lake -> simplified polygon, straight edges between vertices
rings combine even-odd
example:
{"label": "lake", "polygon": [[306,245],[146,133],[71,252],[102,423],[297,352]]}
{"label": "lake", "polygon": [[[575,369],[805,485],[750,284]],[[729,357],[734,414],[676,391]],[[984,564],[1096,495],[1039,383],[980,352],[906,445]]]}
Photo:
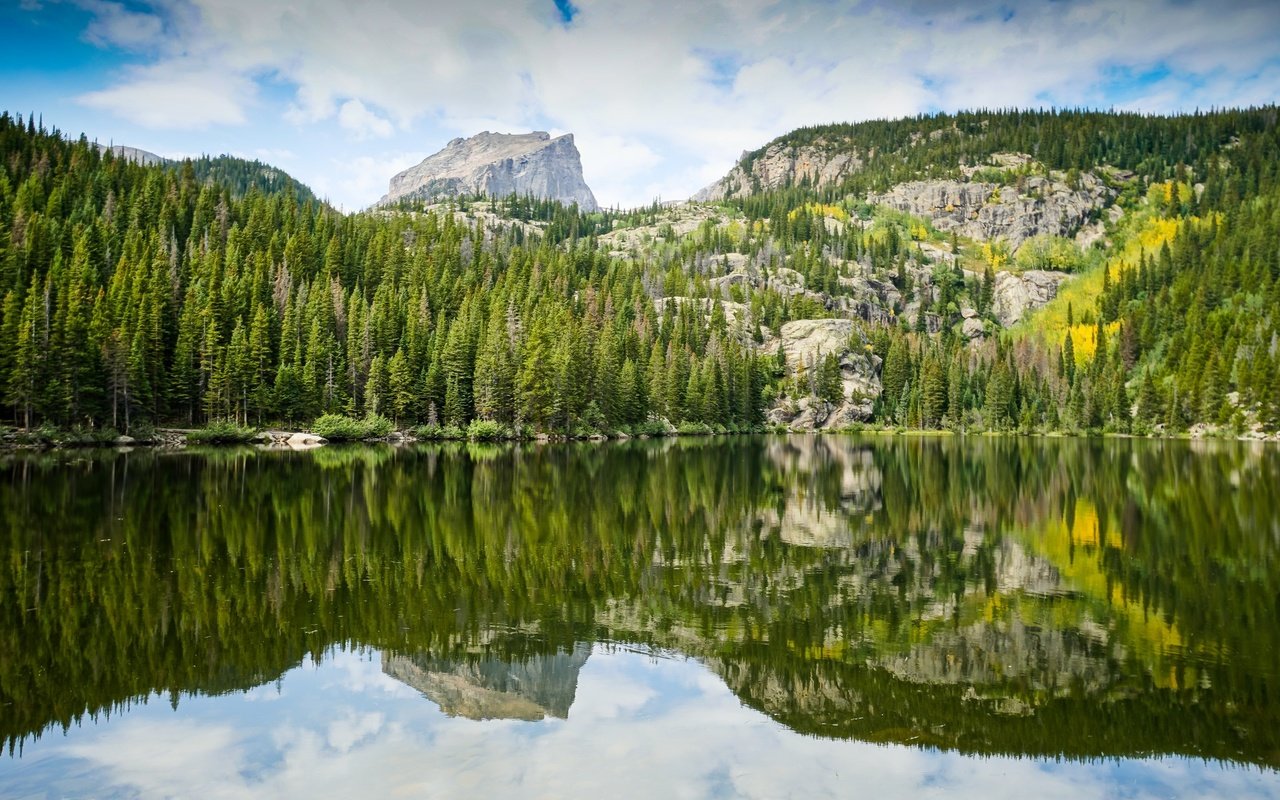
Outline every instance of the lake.
{"label": "lake", "polygon": [[0,797],[274,797],[287,796],[538,797],[815,797],[819,796],[1124,797],[1280,797],[1280,447],[1233,442],[797,436],[554,444],[326,447],[304,452],[239,449],[11,454],[0,457]]}

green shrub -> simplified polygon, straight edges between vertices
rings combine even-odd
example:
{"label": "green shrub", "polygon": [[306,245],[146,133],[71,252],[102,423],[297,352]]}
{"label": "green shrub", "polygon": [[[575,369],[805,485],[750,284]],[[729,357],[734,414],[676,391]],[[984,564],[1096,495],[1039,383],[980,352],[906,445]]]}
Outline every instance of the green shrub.
{"label": "green shrub", "polygon": [[332,441],[343,441],[360,439],[362,430],[359,421],[345,415],[325,414],[315,420],[310,427],[312,433]]}
{"label": "green shrub", "polygon": [[383,438],[391,434],[394,429],[394,423],[388,418],[380,414],[374,413],[370,413],[360,422],[363,432],[362,438],[366,439],[377,438]]}
{"label": "green shrub", "polygon": [[384,437],[391,433],[394,424],[389,419],[381,415],[372,413],[361,419],[355,419],[344,415],[330,414],[322,415],[312,423],[311,432],[331,441],[350,441],[372,439]]}
{"label": "green shrub", "polygon": [[633,429],[634,434],[638,436],[646,435],[655,437],[668,435],[669,431],[664,421],[657,418],[651,418],[634,426]]}
{"label": "green shrub", "polygon": [[466,431],[466,438],[472,441],[493,441],[513,438],[511,430],[497,421],[477,419],[471,422]]}
{"label": "green shrub", "polygon": [[452,425],[446,426],[441,426],[437,424],[426,424],[413,429],[413,433],[416,438],[423,440],[457,440],[466,438],[466,434],[461,428]]}
{"label": "green shrub", "polygon": [[677,433],[681,435],[709,435],[713,433],[712,428],[705,423],[684,421],[677,426]]}
{"label": "green shrub", "polygon": [[204,428],[188,432],[186,436],[188,444],[217,444],[242,443],[250,441],[256,432],[253,428],[240,426],[233,422],[225,421],[216,421],[208,423]]}
{"label": "green shrub", "polygon": [[155,440],[156,436],[156,429],[150,422],[136,422],[131,425],[127,435],[135,439],[140,442],[151,442]]}
{"label": "green shrub", "polygon": [[411,432],[415,438],[422,440],[437,440],[442,438],[442,428],[437,424],[428,424],[414,427]]}
{"label": "green shrub", "polygon": [[76,426],[69,430],[53,434],[54,441],[62,446],[75,447],[111,445],[120,434],[113,428],[91,428]]}

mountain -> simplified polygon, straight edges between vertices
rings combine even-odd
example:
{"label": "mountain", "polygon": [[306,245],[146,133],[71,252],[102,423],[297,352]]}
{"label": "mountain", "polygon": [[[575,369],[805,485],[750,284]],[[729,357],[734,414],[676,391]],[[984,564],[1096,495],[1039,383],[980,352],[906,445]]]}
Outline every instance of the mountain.
{"label": "mountain", "polygon": [[108,146],[95,143],[95,147],[101,152],[111,151],[117,157],[144,166],[154,166],[169,163],[168,159],[151,152],[132,147],[121,145],[114,145]]}
{"label": "mountain", "polygon": [[[279,168],[255,159],[251,160],[229,155],[213,156],[206,155],[190,160],[195,178],[202,184],[210,183],[227,187],[233,196],[240,197],[248,193],[251,188],[267,195],[282,194],[292,197],[299,203],[321,203],[311,188]],[[186,162],[167,161],[169,168],[180,170]]]}
{"label": "mountain", "polygon": [[194,159],[171,159],[139,148],[122,145],[102,145],[94,142],[93,146],[101,153],[109,151],[117,158],[145,167],[159,166],[181,173],[185,163],[191,163],[193,177],[201,184],[213,183],[228,188],[233,195],[240,198],[253,187],[265,194],[282,192],[292,196],[300,203],[320,201],[309,187],[278,168],[262,162],[229,155],[212,156],[204,155]]}
{"label": "mountain", "polygon": [[584,211],[591,212],[599,209],[591,190],[584,181],[580,156],[571,133],[554,138],[545,132],[537,131],[526,134],[504,134],[485,131],[470,138],[455,138],[442,150],[390,179],[388,192],[378,203],[383,206],[404,199],[433,199],[463,195],[482,195],[499,198],[513,194],[577,205]]}
{"label": "mountain", "polygon": [[33,433],[40,425],[133,430],[140,423],[305,423],[324,414],[382,414],[424,436],[556,433],[573,435],[876,426],[931,429],[1273,435],[1280,426],[1280,257],[1266,243],[1280,240],[1280,113],[1266,107],[1164,117],[1086,112],[977,112],[799,129],[742,158],[721,201],[591,213],[489,177],[544,172],[568,137],[485,135],[453,144],[396,183],[408,192],[508,192],[490,203],[342,214],[292,193],[277,170],[236,159],[142,166],[125,158],[98,159],[89,146],[0,113],[0,307],[0,418]]}

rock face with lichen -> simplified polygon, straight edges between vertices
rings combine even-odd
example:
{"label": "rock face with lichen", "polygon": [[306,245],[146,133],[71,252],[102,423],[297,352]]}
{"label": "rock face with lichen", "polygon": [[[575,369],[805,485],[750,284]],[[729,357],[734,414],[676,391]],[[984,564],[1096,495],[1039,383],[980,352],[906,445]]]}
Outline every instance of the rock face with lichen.
{"label": "rock face with lichen", "polygon": [[391,178],[387,194],[380,200],[380,204],[389,204],[404,199],[434,200],[463,195],[480,195],[499,198],[514,194],[558,201],[567,205],[575,203],[584,211],[596,211],[598,207],[595,197],[583,178],[581,158],[571,133],[553,138],[547,133],[539,131],[526,134],[504,134],[485,131],[470,138],[455,138],[442,150]]}

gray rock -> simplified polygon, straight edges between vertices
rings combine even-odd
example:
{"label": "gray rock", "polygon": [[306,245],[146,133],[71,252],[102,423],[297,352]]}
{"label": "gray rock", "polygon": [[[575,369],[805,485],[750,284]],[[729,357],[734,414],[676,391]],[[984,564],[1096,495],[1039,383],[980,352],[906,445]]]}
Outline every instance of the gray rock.
{"label": "gray rock", "polygon": [[993,297],[993,311],[1003,326],[1008,327],[1020,321],[1028,311],[1041,307],[1056,297],[1060,283],[1071,278],[1067,273],[1048,271],[1030,270],[1018,275],[1003,271],[996,273]]}
{"label": "gray rock", "polygon": [[854,323],[847,319],[820,319],[816,320],[794,320],[783,325],[780,332],[780,341],[790,370],[799,372],[815,368],[819,361],[829,353],[836,353],[841,365],[842,399],[839,404],[830,404],[807,397],[794,402],[781,400],[765,414],[771,423],[804,430],[839,428],[870,417],[874,398],[880,394],[879,359],[864,352],[851,350],[849,345]]}
{"label": "gray rock", "polygon": [[1110,205],[1112,192],[1092,173],[1084,173],[1075,189],[1060,181],[1034,175],[1026,177],[1017,187],[990,183],[941,180],[915,181],[899,184],[886,193],[868,195],[868,203],[882,205],[929,219],[938,230],[950,231],[982,241],[1005,240],[1013,251],[1028,239],[1041,234],[1071,237],[1087,225],[1095,212]]}
{"label": "gray rock", "polygon": [[302,432],[297,432],[289,436],[284,442],[289,446],[296,449],[305,449],[326,444],[328,440],[318,435]]}
{"label": "gray rock", "polygon": [[137,443],[136,439],[127,435],[122,435],[115,438],[114,443],[117,446],[129,446]]}
{"label": "gray rock", "polygon": [[962,332],[964,336],[970,339],[982,338],[985,334],[985,327],[982,321],[975,317],[969,317],[964,319],[962,326]]}
{"label": "gray rock", "polygon": [[515,719],[533,721],[549,718],[566,719],[575,697],[579,673],[590,655],[590,646],[580,642],[571,650],[510,661],[490,657],[473,660],[442,658],[429,654],[383,655],[383,670],[385,674],[415,689],[438,704],[446,715],[474,720]]}
{"label": "gray rock", "polygon": [[713,202],[732,197],[749,195],[754,191],[774,189],[806,179],[816,188],[836,183],[861,169],[863,163],[859,154],[846,150],[841,152],[829,151],[825,143],[820,140],[808,145],[798,147],[777,143],[768,145],[760,155],[748,161],[746,152],[725,177],[697,192],[691,199],[696,202]]}
{"label": "gray rock", "polygon": [[577,204],[585,211],[596,211],[598,205],[582,174],[581,159],[571,133],[553,139],[546,131],[523,134],[500,134],[486,131],[468,139],[454,139],[442,150],[390,179],[388,193],[381,199],[380,204],[392,203],[404,198],[437,199],[467,194],[479,194],[500,198],[513,193]]}

